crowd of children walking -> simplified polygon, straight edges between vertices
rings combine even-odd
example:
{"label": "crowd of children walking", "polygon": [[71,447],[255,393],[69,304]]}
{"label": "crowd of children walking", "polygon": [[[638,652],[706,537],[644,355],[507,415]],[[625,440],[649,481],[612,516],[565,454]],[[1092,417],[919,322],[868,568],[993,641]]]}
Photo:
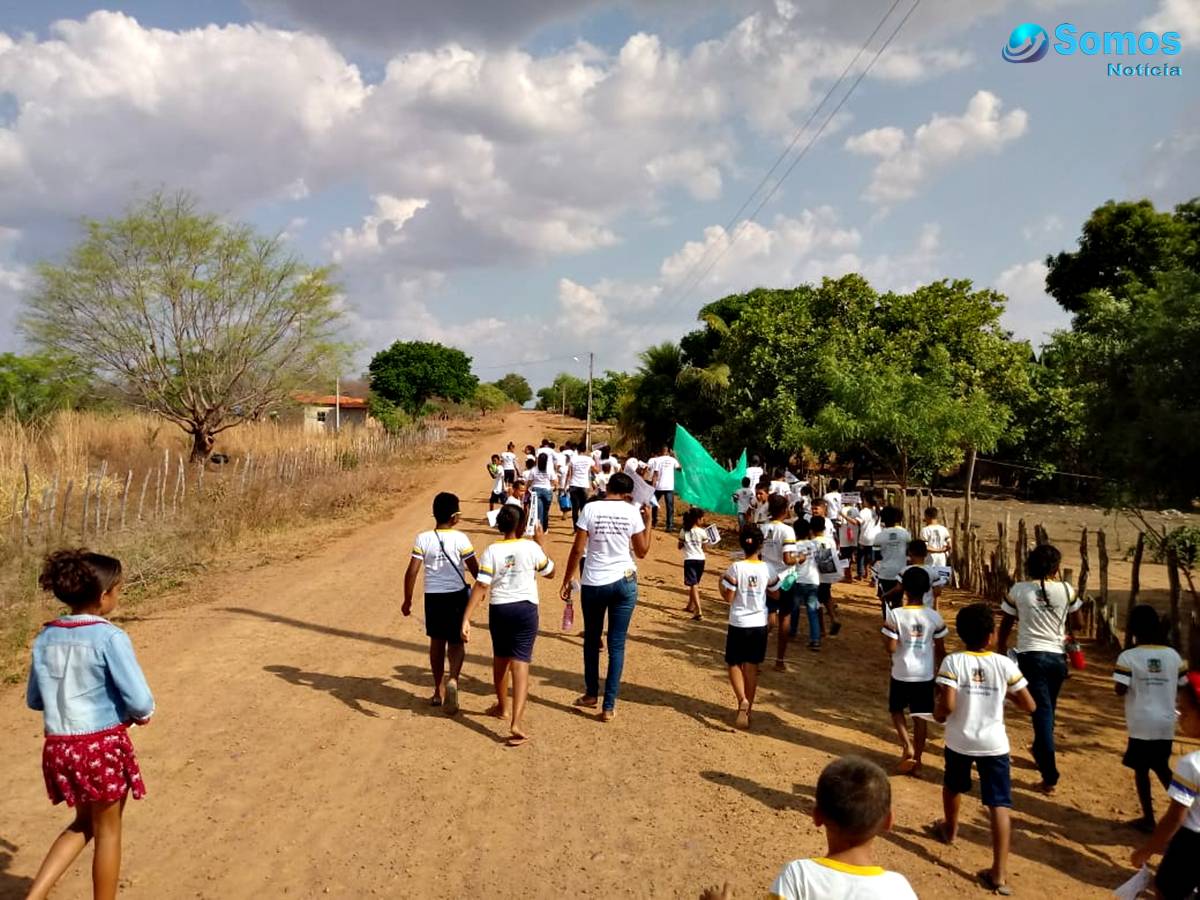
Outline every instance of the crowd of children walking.
{"label": "crowd of children walking", "polygon": [[[1004,602],[999,630],[992,607],[980,602],[958,609],[953,625],[963,649],[947,653],[948,625],[939,609],[940,588],[949,582],[950,536],[932,507],[916,540],[902,525],[898,508],[880,505],[871,492],[830,489],[821,497],[780,469],[768,476],[756,460],[733,501],[738,511],[737,551],[717,582],[729,613],[724,655],[735,703],[733,724],[751,729],[759,677],[774,630],[775,669],[785,671],[787,647],[804,613],[812,653],[841,628],[831,587],[841,581],[872,578],[880,606],[880,636],[891,663],[886,705],[901,748],[896,772],[916,777],[924,768],[930,719],[944,726],[942,816],[925,828],[931,838],[949,845],[958,838],[962,802],[977,776],[991,825],[993,862],[976,876],[983,888],[1009,895],[1008,861],[1013,801],[1005,710],[1008,701],[1034,720],[1033,754],[1046,795],[1058,784],[1054,739],[1055,709],[1067,670],[1063,643],[1078,622],[1080,600],[1059,576],[1060,554],[1047,543],[1031,551],[1026,568],[1031,580],[1015,585]],[[418,578],[424,573],[424,617],[433,687],[429,702],[453,715],[459,708],[459,682],[475,609],[487,601],[496,700],[487,712],[508,722],[510,747],[530,740],[524,717],[540,609],[536,578],[557,573],[545,547],[552,505],[572,518],[572,540],[559,595],[571,612],[578,592],[584,619],[582,709],[599,709],[601,722],[615,719],[627,636],[638,598],[637,561],[649,554],[657,509],[673,532],[675,459],[666,449],[646,462],[544,441],[518,457],[513,444],[491,458],[488,520],[498,536],[480,554],[459,528],[460,498],[440,492],[433,501],[434,528],[416,536],[404,581],[402,613],[412,614]],[[75,817],[52,845],[28,895],[43,898],[89,842],[95,841],[94,896],[115,897],[119,870],[121,821],[127,798],[146,794],[128,728],[148,723],[156,707],[126,634],[106,619],[118,602],[123,578],[120,561],[84,550],[64,550],[48,556],[39,582],[70,610],[46,626],[34,644],[27,705],[45,715],[43,771],[50,800],[75,808]],[[1188,672],[1178,653],[1165,645],[1162,624],[1154,608],[1139,605],[1131,614],[1132,645],[1117,660],[1113,678],[1124,703],[1129,739],[1123,763],[1132,770],[1142,815],[1132,824],[1150,836],[1130,857],[1135,868],[1163,853],[1153,884],[1159,898],[1185,898],[1200,888],[1200,751],[1170,762],[1176,730],[1200,739],[1200,672]],[[847,756],[830,764],[817,780],[814,822],[827,833],[827,855],[786,864],[770,891],[778,898],[915,898],[908,880],[873,865],[872,841],[893,826],[889,774],[866,759]],[[687,509],[677,539],[691,616],[702,619],[706,548],[722,539],[700,509]],[[1151,775],[1166,789],[1170,804],[1158,821],[1154,816]],[[602,685],[599,668],[607,620],[608,667]],[[727,885],[704,892],[706,898],[733,897]]]}

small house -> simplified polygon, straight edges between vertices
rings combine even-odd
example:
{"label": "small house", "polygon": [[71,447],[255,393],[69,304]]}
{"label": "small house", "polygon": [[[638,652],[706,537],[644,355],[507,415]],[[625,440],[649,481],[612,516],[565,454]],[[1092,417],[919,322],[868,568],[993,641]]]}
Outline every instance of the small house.
{"label": "small house", "polygon": [[303,417],[303,426],[306,431],[335,431],[338,427],[342,429],[363,427],[367,425],[369,417],[367,401],[362,398],[332,395],[298,394],[292,397],[300,407]]}

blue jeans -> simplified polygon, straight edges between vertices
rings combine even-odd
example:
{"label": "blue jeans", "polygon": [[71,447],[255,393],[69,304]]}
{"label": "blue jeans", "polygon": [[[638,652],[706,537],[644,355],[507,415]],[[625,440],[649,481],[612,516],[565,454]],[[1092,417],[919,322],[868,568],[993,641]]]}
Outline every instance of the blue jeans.
{"label": "blue jeans", "polygon": [[821,639],[821,627],[819,594],[820,586],[808,584],[795,584],[792,589],[795,597],[795,604],[792,616],[792,623],[791,636],[795,637],[798,629],[799,611],[803,608],[807,615],[810,643],[819,644]]}
{"label": "blue jeans", "polygon": [[1029,690],[1037,706],[1032,718],[1034,737],[1032,752],[1035,763],[1045,784],[1055,786],[1060,778],[1056,764],[1054,732],[1055,714],[1058,696],[1067,674],[1066,654],[1046,652],[1027,652],[1018,654],[1018,665],[1029,684]]}
{"label": "blue jeans", "polygon": [[548,531],[550,509],[553,502],[553,494],[550,488],[535,488],[534,491],[538,501],[538,516],[543,532]]}
{"label": "blue jeans", "polygon": [[[665,527],[667,532],[672,532],[674,529],[674,491],[655,491],[655,496],[661,505],[665,510]],[[652,527],[657,526],[658,518],[658,506],[652,510]]]}
{"label": "blue jeans", "polygon": [[633,612],[637,602],[637,575],[633,573],[609,584],[598,586],[582,585],[581,600],[584,625],[584,663],[585,695],[591,697],[599,696],[599,658],[605,615],[608,614],[608,666],[606,675],[602,709],[609,712],[615,708],[623,667],[626,638]]}
{"label": "blue jeans", "polygon": [[877,561],[876,552],[875,547],[860,546],[856,547],[856,574],[859,579],[865,578],[865,571],[867,566]]}

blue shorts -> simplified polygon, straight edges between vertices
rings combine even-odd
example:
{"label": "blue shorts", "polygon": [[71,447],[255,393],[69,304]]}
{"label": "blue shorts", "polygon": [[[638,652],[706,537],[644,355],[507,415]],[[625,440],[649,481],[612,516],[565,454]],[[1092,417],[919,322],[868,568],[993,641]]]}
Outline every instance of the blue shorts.
{"label": "blue shorts", "polygon": [[978,768],[980,784],[980,795],[984,806],[1012,808],[1010,760],[1009,754],[989,756],[971,756],[955,752],[950,747],[944,747],[944,788],[956,794],[966,794],[972,790],[972,764]]}
{"label": "blue shorts", "polygon": [[534,643],[537,633],[539,620],[538,605],[523,601],[514,603],[496,604],[489,606],[489,622],[494,656],[500,658],[509,658],[526,663],[531,662]]}
{"label": "blue shorts", "polygon": [[705,570],[705,560],[684,560],[683,564],[684,576],[684,584],[689,587],[699,585]]}

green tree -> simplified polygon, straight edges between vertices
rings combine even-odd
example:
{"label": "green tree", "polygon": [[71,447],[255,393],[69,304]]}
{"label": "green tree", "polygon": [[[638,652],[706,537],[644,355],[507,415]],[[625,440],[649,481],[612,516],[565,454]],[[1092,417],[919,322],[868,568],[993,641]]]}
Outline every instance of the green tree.
{"label": "green tree", "polygon": [[87,389],[87,378],[76,365],[42,354],[23,356],[4,352],[0,357],[0,415],[10,415],[22,424],[29,425],[46,419],[56,411],[73,407],[81,401]]}
{"label": "green tree", "polygon": [[587,397],[587,385],[586,381],[568,373],[559,373],[549,386],[541,388],[537,393],[537,408],[541,410],[564,413],[576,418],[582,418],[586,415]]}
{"label": "green tree", "polygon": [[531,387],[525,377],[516,373],[509,373],[494,383],[495,387],[502,391],[511,401],[519,406],[523,406],[531,400],[534,395]]}
{"label": "green tree", "polygon": [[599,422],[612,422],[618,419],[621,401],[630,388],[630,377],[627,373],[606,370],[602,377],[595,379],[593,386],[593,420]]}
{"label": "green tree", "polygon": [[375,354],[368,367],[371,391],[394,404],[411,417],[420,416],[430,398],[439,397],[457,403],[467,402],[474,397],[478,380],[471,372],[471,358],[460,350],[431,342],[412,341],[408,342],[397,341],[388,348]]}
{"label": "green tree", "polygon": [[288,253],[283,242],[200,211],[190,196],[155,194],[117,219],[85,221],[86,236],[62,265],[42,264],[22,325],[35,346],[47,353],[83,362],[97,379],[114,387],[133,403],[179,425],[193,438],[192,460],[206,459],[218,434],[277,405],[295,390],[325,379],[345,357],[345,348],[333,339],[341,319],[328,269],[309,267]]}
{"label": "green tree", "polygon": [[678,344],[668,341],[651,347],[639,354],[641,365],[629,382],[627,393],[619,411],[619,421],[626,440],[645,449],[656,448],[668,443],[673,439],[677,417],[676,403],[679,377],[684,368],[683,358]]}
{"label": "green tree", "polygon": [[472,405],[482,413],[494,412],[502,409],[514,402],[511,396],[493,384],[485,384],[481,383],[476,386],[472,401]]}

